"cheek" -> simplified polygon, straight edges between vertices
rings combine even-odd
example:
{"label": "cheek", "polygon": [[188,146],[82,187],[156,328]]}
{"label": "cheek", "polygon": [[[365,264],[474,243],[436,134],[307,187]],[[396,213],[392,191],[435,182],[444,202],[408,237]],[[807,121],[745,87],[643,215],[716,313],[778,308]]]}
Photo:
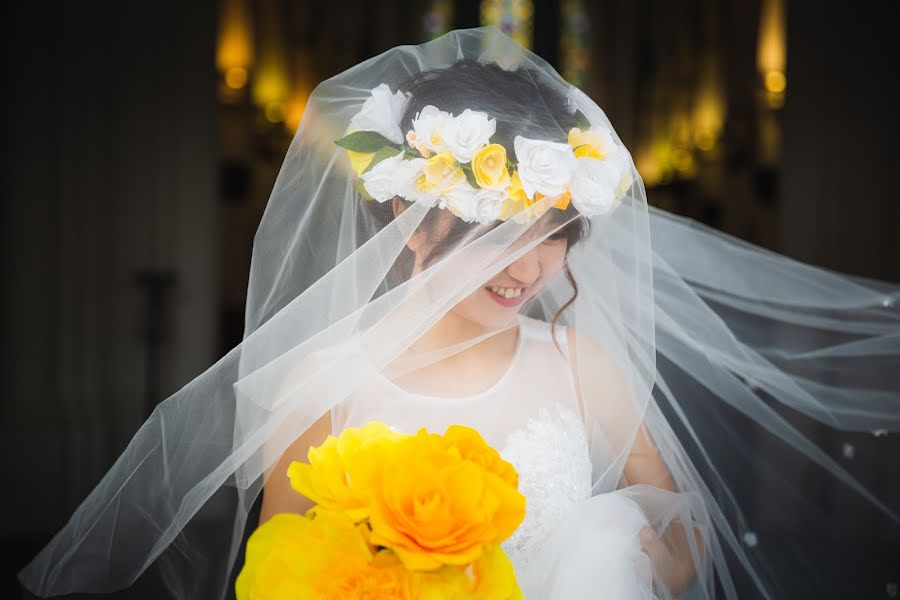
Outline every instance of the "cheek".
{"label": "cheek", "polygon": [[552,245],[541,249],[540,264],[541,262],[541,277],[545,280],[549,279],[559,271],[561,270],[566,258],[566,243]]}

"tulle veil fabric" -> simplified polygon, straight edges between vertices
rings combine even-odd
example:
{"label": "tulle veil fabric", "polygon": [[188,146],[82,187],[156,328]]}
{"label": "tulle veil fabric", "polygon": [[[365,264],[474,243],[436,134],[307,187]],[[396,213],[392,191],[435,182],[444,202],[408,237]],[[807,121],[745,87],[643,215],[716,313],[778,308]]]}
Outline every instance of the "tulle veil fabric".
{"label": "tulle veil fabric", "polygon": [[[570,250],[566,260],[580,291],[558,322],[573,329],[582,415],[591,445],[607,450],[594,464],[592,483],[594,496],[626,490],[664,540],[679,530],[688,541],[676,558],[694,565],[696,576],[684,598],[747,597],[848,597],[845,590],[860,589],[853,560],[865,560],[865,550],[849,552],[829,537],[846,517],[865,518],[887,536],[898,533],[898,498],[879,498],[832,449],[819,446],[803,430],[818,424],[833,431],[864,434],[888,453],[900,424],[900,286],[805,265],[648,205],[642,181],[628,158],[632,183],[614,211],[590,217],[590,232]],[[491,114],[510,134],[545,138],[550,118],[563,142],[577,112],[616,135],[603,110],[544,62],[493,27],[454,31],[424,45],[396,47],[321,83],[313,92],[279,174],[254,241],[243,341],[198,377],[160,404],[67,524],[18,576],[24,587],[37,596],[153,589],[161,597],[222,598],[231,596],[246,536],[255,526],[254,506],[274,463],[295,438],[350,394],[365,389],[372,367],[389,378],[431,365],[503,329],[410,358],[407,350],[451,308],[543,239],[580,216],[567,208],[549,229],[537,226],[544,221],[509,219],[492,228],[475,224],[445,246],[438,261],[414,276],[404,276],[397,265],[411,236],[440,208],[414,203],[387,224],[376,222],[359,193],[346,151],[335,145],[375,87],[386,83],[395,92],[413,77],[469,58],[527,72],[536,85],[568,99],[565,115],[543,115],[540,95],[532,99],[533,113]],[[677,489],[670,492],[624,480],[623,468],[637,437],[651,438]],[[784,523],[801,523],[795,544],[773,547],[744,514],[748,503],[768,502]],[[523,307],[530,316],[550,321],[574,294],[570,282],[560,274]],[[858,504],[829,506],[808,495],[797,475],[811,469],[852,493]],[[614,366],[629,393],[611,393],[610,383],[595,376],[600,356]],[[478,95],[448,100],[478,110]],[[674,597],[659,580],[654,589],[659,598]],[[546,198],[532,208],[555,215]]]}

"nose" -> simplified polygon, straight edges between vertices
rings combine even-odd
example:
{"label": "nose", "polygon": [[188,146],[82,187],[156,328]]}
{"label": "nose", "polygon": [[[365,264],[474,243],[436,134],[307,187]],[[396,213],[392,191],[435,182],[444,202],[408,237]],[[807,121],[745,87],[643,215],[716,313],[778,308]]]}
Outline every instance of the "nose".
{"label": "nose", "polygon": [[528,285],[536,281],[539,277],[541,272],[540,263],[540,244],[530,250],[508,265],[506,269],[507,274],[522,283]]}

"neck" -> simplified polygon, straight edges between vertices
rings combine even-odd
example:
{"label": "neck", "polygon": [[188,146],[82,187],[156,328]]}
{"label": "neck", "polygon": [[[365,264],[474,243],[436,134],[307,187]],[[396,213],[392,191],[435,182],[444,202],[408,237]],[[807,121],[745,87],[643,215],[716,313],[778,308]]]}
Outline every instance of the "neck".
{"label": "neck", "polygon": [[493,329],[472,321],[450,310],[442,318],[415,342],[414,347],[417,352],[424,352],[463,343],[468,340],[487,335],[490,336],[476,344],[489,346],[496,344],[503,346],[508,345],[511,340],[515,340],[516,336],[515,322],[510,323],[509,327],[498,329]]}

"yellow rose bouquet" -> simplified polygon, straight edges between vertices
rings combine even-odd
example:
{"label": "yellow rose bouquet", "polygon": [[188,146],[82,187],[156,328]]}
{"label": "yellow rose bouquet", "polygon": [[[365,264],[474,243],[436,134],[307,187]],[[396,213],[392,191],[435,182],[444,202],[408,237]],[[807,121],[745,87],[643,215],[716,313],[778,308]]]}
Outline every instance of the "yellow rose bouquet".
{"label": "yellow rose bouquet", "polygon": [[525,498],[518,490],[518,474],[473,428],[452,425],[442,436],[422,429],[415,435],[398,434],[382,423],[372,422],[361,428],[349,428],[308,451],[309,463],[292,462],[288,472],[292,488],[317,504],[306,515],[278,514],[260,526],[248,540],[245,564],[236,581],[237,600],[259,600],[289,598],[330,599],[386,598],[411,599],[508,600],[522,598],[511,563],[499,545],[513,533],[525,516]]}

